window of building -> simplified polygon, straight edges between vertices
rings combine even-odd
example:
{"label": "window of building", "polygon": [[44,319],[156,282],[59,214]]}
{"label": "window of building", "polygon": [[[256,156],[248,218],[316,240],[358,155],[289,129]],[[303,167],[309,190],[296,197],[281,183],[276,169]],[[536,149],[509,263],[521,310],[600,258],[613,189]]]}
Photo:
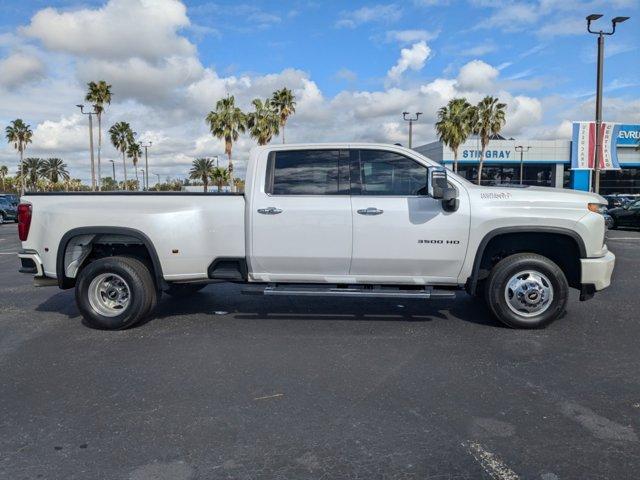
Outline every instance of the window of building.
{"label": "window of building", "polygon": [[625,194],[640,194],[640,168],[624,168],[619,170],[611,170],[601,171],[600,176],[600,194],[614,194],[618,193]]}
{"label": "window of building", "polygon": [[392,152],[377,150],[357,150],[352,152],[355,164],[360,167],[357,170],[360,176],[361,195],[394,196],[413,196],[426,195],[427,167],[405,156]]}
{"label": "window of building", "polygon": [[270,157],[269,161],[266,191],[275,195],[325,195],[348,194],[349,180],[348,155],[337,150],[293,150],[277,152]]}
{"label": "window of building", "polygon": [[[520,184],[520,164],[484,164],[483,167],[481,185],[489,186],[513,184]],[[548,186],[553,186],[554,178],[554,165],[545,165],[525,164],[523,170],[523,185]],[[459,164],[458,169],[458,173],[472,183],[477,183],[478,169],[478,164]]]}

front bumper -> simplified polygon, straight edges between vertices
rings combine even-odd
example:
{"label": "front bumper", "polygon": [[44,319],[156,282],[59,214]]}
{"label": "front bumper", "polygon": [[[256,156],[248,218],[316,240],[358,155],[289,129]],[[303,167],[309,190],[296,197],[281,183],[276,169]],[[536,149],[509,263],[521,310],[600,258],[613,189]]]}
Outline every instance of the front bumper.
{"label": "front bumper", "polygon": [[608,287],[611,282],[611,278],[615,263],[615,254],[608,252],[603,257],[595,258],[581,259],[581,283],[584,285],[593,285],[596,291],[602,290]]}

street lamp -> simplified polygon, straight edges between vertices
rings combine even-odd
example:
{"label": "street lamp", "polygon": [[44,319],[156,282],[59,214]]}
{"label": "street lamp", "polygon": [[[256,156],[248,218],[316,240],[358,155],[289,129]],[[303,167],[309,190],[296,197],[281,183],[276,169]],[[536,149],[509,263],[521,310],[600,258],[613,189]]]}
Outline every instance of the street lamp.
{"label": "street lamp", "polygon": [[81,114],[88,115],[89,119],[89,138],[90,152],[91,168],[92,186],[92,190],[95,191],[96,187],[95,165],[94,158],[93,133],[93,125],[92,116],[98,114],[94,106],[94,110],[90,112],[84,112],[84,104],[78,104],[76,105],[80,110]]}
{"label": "street lamp", "polygon": [[117,185],[115,173],[115,161],[112,159],[108,161],[111,163],[112,163],[113,177],[113,179],[117,187]]}
{"label": "street lamp", "polygon": [[156,173],[152,173],[157,176],[157,184],[160,184],[160,174]]}
{"label": "street lamp", "polygon": [[587,23],[587,31],[592,34],[598,35],[597,46],[597,74],[596,97],[596,140],[594,162],[594,189],[595,193],[599,193],[600,187],[601,134],[602,114],[602,100],[603,78],[604,48],[604,36],[614,34],[616,29],[616,25],[629,19],[630,17],[619,16],[612,19],[612,27],[611,31],[602,31],[604,30],[595,31],[591,30],[591,23],[601,18],[603,14],[591,14],[586,17]]}
{"label": "street lamp", "polygon": [[152,146],[152,142],[150,141],[149,140],[148,144],[142,143],[139,145],[144,148],[145,152],[145,165],[146,177],[145,188],[147,191],[149,187],[148,182],[148,174],[149,176],[148,167],[148,148]]}
{"label": "street lamp", "polygon": [[420,115],[422,115],[422,112],[417,112],[415,113],[415,117],[411,117],[409,112],[403,112],[403,120],[409,122],[409,148],[412,148],[412,127],[414,122],[418,121]]}
{"label": "street lamp", "polygon": [[515,147],[515,150],[519,152],[520,154],[520,182],[519,182],[522,186],[523,182],[523,153],[524,151],[528,151],[532,147],[528,146],[524,146],[520,145]]}

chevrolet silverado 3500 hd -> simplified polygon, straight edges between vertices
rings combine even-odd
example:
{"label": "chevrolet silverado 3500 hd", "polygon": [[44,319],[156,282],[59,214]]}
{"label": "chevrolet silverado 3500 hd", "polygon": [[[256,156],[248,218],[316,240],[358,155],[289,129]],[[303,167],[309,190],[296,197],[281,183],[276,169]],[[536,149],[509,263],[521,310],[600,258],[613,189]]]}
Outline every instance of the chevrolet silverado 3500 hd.
{"label": "chevrolet silverado 3500 hd", "polygon": [[412,150],[393,145],[336,143],[267,146],[254,149],[249,157],[245,194],[124,192],[84,193],[28,193],[19,207],[19,223],[21,271],[35,274],[35,285],[56,284],[62,289],[75,288],[76,305],[90,326],[105,329],[125,329],[151,313],[161,292],[185,296],[212,282],[239,282],[247,284],[245,293],[268,295],[315,295],[435,299],[454,296],[461,288],[485,301],[492,313],[509,327],[539,328],[559,317],[565,309],[570,287],[580,290],[582,301],[610,285],[615,258],[605,244],[605,224],[597,209],[607,202],[599,195],[568,190],[531,187],[479,187]]}

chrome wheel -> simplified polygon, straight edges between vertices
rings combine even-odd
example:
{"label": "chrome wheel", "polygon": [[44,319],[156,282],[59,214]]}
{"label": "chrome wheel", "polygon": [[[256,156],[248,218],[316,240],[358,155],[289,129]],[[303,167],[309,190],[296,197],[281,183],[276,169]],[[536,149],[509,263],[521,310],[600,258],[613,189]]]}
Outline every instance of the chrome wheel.
{"label": "chrome wheel", "polygon": [[88,289],[88,299],[91,306],[98,314],[107,317],[114,317],[123,313],[129,304],[131,296],[129,286],[125,280],[119,275],[111,273],[103,273],[96,276],[91,282]]}
{"label": "chrome wheel", "polygon": [[518,273],[512,276],[507,283],[504,294],[506,302],[510,310],[516,314],[523,317],[534,317],[539,315],[546,311],[552,303],[553,299],[553,286],[547,277],[539,272],[531,270],[526,270]]}

